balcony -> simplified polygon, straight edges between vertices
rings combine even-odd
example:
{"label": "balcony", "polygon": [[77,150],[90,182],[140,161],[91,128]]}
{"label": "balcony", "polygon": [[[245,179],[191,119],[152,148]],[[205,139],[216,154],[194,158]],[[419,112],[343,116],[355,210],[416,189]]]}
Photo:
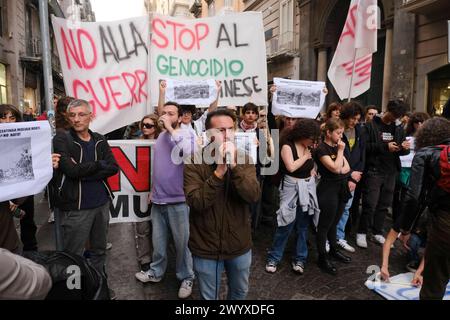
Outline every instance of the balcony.
{"label": "balcony", "polygon": [[272,38],[266,42],[266,50],[267,60],[269,61],[287,59],[295,57],[299,55],[298,41],[299,37],[297,32],[285,32],[278,36]]}
{"label": "balcony", "polygon": [[28,38],[26,41],[26,53],[27,57],[41,57],[42,53],[41,39],[37,38]]}
{"label": "balcony", "polygon": [[402,6],[401,8],[406,11],[411,13],[427,15],[442,12],[442,10],[448,10],[450,6],[448,0],[403,0]]}

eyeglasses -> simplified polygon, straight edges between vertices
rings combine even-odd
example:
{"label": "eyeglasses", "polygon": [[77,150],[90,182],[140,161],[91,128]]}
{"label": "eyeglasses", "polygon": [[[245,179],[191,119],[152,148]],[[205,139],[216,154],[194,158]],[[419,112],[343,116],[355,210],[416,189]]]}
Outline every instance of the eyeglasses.
{"label": "eyeglasses", "polygon": [[92,113],[69,113],[68,116],[70,118],[76,118],[78,116],[80,118],[84,118],[90,115]]}
{"label": "eyeglasses", "polygon": [[143,127],[147,129],[150,129],[155,127],[155,125],[153,124],[147,123],[143,123]]}

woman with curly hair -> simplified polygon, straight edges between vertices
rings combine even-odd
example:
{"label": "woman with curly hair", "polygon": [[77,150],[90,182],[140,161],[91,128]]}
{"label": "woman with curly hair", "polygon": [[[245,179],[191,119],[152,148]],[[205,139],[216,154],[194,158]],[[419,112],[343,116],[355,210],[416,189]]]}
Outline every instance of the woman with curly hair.
{"label": "woman with curly hair", "polygon": [[318,215],[318,201],[317,203],[315,177],[311,174],[314,168],[314,163],[310,149],[318,139],[320,134],[319,124],[314,119],[299,119],[295,125],[291,130],[287,131],[282,140],[280,170],[283,175],[281,185],[279,190],[280,194],[280,207],[277,213],[277,220],[278,226],[275,233],[272,247],[268,254],[266,267],[265,268],[267,272],[272,273],[276,272],[277,266],[282,258],[284,250],[290,234],[295,227],[297,231],[296,249],[292,262],[292,270],[303,275],[308,253],[307,242],[308,227],[311,215]]}
{"label": "woman with curly hair", "polygon": [[409,183],[411,168],[411,164],[415,154],[414,150],[415,136],[416,133],[426,120],[427,120],[431,117],[426,113],[420,112],[416,112],[410,115],[405,131],[406,135],[406,140],[410,142],[411,148],[409,155],[404,156],[400,156],[401,165],[401,169],[395,186],[392,208],[393,220],[395,221],[399,214],[400,210],[400,206],[404,197]]}
{"label": "woman with curly hair", "polygon": [[161,129],[159,125],[158,124],[158,119],[159,117],[155,114],[151,114],[144,116],[140,122],[139,126],[142,133],[141,139],[146,139],[144,140],[153,139],[157,139],[160,133],[161,133]]}
{"label": "woman with curly hair", "polygon": [[[425,121],[416,135],[416,153],[412,163],[410,183],[403,203],[400,215],[389,233],[386,241],[383,246],[383,252],[381,274],[381,278],[387,281],[390,275],[388,269],[391,244],[397,239],[398,234],[402,232],[401,239],[405,245],[410,240],[411,232],[414,228],[422,213],[419,207],[426,205],[429,211],[431,225],[427,239],[427,243],[424,257],[412,280],[413,285],[422,286],[420,293],[420,299],[443,299],[450,274],[450,199],[449,172],[441,166],[446,164],[440,159],[446,156],[448,166],[450,155],[450,121],[442,117],[436,117]],[[423,279],[421,275],[423,270]]]}

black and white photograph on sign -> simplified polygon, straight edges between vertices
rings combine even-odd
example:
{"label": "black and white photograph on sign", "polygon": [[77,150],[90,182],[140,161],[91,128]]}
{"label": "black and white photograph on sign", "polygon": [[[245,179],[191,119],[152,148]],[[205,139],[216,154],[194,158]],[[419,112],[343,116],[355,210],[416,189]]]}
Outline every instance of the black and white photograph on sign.
{"label": "black and white photograph on sign", "polygon": [[307,90],[303,89],[302,91],[298,91],[298,89],[290,88],[283,88],[278,90],[277,91],[277,103],[286,105],[307,106],[311,106],[320,107],[320,91],[311,90]]}
{"label": "black and white photograph on sign", "polygon": [[274,84],[276,87],[273,97],[272,113],[275,115],[279,115],[297,118],[308,118],[315,119],[324,105],[326,92],[325,87],[325,83],[321,81],[315,81],[293,80],[278,78],[274,78]]}
{"label": "black and white photograph on sign", "polygon": [[207,85],[191,85],[193,86],[186,85],[183,85],[179,86],[175,86],[174,89],[175,100],[196,99],[205,99],[209,98],[209,86]]}
{"label": "black and white photograph on sign", "polygon": [[165,101],[172,101],[176,102],[180,104],[189,105],[204,106],[208,107],[217,97],[217,89],[216,85],[215,80],[202,80],[186,81],[180,80],[166,79],[166,85]]}
{"label": "black and white photograph on sign", "polygon": [[252,158],[253,163],[256,163],[257,157],[257,140],[256,133],[254,132],[238,132],[236,133],[235,134],[235,139],[236,147]]}
{"label": "black and white photograph on sign", "polygon": [[0,186],[13,184],[34,179],[33,166],[31,148],[31,138],[19,138],[15,139],[2,141],[2,147],[9,151],[0,158]]}

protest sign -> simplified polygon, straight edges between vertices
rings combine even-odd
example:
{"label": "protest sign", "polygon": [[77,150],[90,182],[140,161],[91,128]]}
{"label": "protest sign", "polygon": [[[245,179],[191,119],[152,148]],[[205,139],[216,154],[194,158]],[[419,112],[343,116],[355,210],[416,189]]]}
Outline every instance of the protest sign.
{"label": "protest sign", "polygon": [[238,149],[246,153],[252,159],[252,163],[256,164],[257,162],[257,141],[256,132],[236,132],[235,135],[235,141],[237,149]]}
{"label": "protest sign", "polygon": [[208,106],[216,99],[217,95],[217,87],[214,79],[206,80],[186,81],[180,80],[166,79],[166,94],[165,101],[173,101],[183,105],[199,105]]}
{"label": "protest sign", "polygon": [[52,19],[54,32],[64,78],[64,82],[67,95],[86,100],[90,102],[95,117],[91,126],[92,130],[104,134],[139,120],[150,111],[148,64],[149,24],[147,16],[124,20],[108,22],[79,22],[75,24],[70,20],[61,19],[53,16]]}
{"label": "protest sign", "polygon": [[150,209],[148,203],[148,197],[151,190],[152,162],[152,148],[154,144],[154,140],[110,140],[109,144],[120,169],[119,173],[109,178],[108,183],[115,197],[110,208],[110,223],[137,222],[150,220]]}
{"label": "protest sign", "polygon": [[412,137],[406,137],[406,140],[410,142],[410,152],[409,154],[404,156],[400,156],[401,166],[403,168],[411,168],[413,159],[415,154],[414,149],[415,151],[415,138],[411,136]]}
{"label": "protest sign", "polygon": [[[266,54],[262,16],[261,12],[246,12],[200,19],[185,19],[154,14],[151,25],[152,33],[150,63],[152,76],[150,80],[152,92],[158,92],[159,80],[168,78],[182,80],[214,79],[222,81],[222,87],[219,98],[219,106],[236,105],[243,105],[250,101],[258,105],[267,105],[267,73]],[[158,97],[152,94],[152,105],[157,105]]]}
{"label": "protest sign", "polygon": [[319,81],[290,80],[279,78],[274,78],[274,83],[277,89],[273,96],[272,109],[272,113],[275,115],[281,115],[294,118],[308,118],[315,119],[319,113],[325,101],[325,94],[324,90],[325,86],[325,82]]}
{"label": "protest sign", "polygon": [[[419,300],[420,288],[416,287],[411,284],[414,274],[410,272],[411,273],[405,273],[390,277],[389,282],[385,282],[380,280],[375,281],[369,280],[365,282],[366,287],[376,292],[388,300]],[[447,285],[446,291],[443,300],[450,300],[450,281]]]}
{"label": "protest sign", "polygon": [[36,194],[42,192],[52,177],[53,173],[51,154],[51,130],[48,121],[36,121],[32,122],[6,123],[0,125],[0,144],[2,152],[0,159],[0,201],[4,201],[8,200]]}

